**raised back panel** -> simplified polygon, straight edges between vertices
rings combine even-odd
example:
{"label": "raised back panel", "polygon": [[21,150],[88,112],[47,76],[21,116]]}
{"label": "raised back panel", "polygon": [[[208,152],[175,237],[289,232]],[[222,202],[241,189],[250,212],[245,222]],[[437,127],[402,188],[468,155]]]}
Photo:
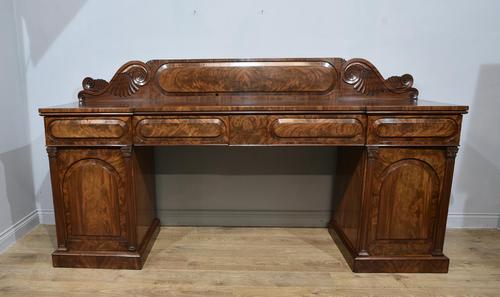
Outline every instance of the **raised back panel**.
{"label": "raised back panel", "polygon": [[327,93],[333,89],[337,81],[337,74],[334,66],[326,62],[291,62],[277,61],[275,62],[217,62],[195,63],[165,63],[159,69],[156,76],[157,82],[164,92],[178,94],[191,93],[195,94],[202,93],[314,93],[322,94]]}
{"label": "raised back panel", "polygon": [[85,78],[82,84],[84,89],[78,94],[81,101],[118,98],[149,99],[159,99],[179,97],[238,96],[248,96],[262,98],[289,96],[309,98],[312,96],[329,98],[348,97],[416,100],[419,91],[412,87],[413,79],[411,75],[393,76],[385,79],[371,63],[362,59],[345,60],[340,58],[306,58],[302,59],[256,59],[182,60],[152,60],[146,63],[138,61],[131,61],[120,67],[110,82],[100,79]]}

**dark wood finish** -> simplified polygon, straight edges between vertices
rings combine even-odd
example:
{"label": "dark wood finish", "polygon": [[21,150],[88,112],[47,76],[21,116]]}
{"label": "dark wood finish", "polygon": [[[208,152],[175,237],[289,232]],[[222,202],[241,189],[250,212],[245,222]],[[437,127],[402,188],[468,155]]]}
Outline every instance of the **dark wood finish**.
{"label": "dark wood finish", "polygon": [[324,115],[324,116],[312,115],[230,115],[230,145],[246,145],[250,144],[257,145],[340,145],[361,145],[365,144],[366,117],[362,115],[348,115],[341,114],[337,115]]}
{"label": "dark wood finish", "polygon": [[115,98],[131,97],[144,98],[174,98],[179,96],[188,97],[210,97],[217,96],[230,97],[236,95],[252,96],[257,95],[266,98],[280,97],[293,95],[305,98],[311,95],[332,98],[355,96],[364,98],[381,97],[388,99],[398,99],[402,102],[410,102],[417,98],[419,92],[413,87],[413,79],[411,75],[393,76],[385,80],[375,67],[369,62],[363,59],[354,59],[347,61],[340,58],[311,58],[307,59],[232,59],[198,60],[154,60],[146,62],[132,61],[122,66],[109,82],[99,79],[85,78],[82,83],[83,89],[78,96],[84,103]]}
{"label": "dark wood finish", "polygon": [[56,220],[58,246],[53,255],[53,266],[141,269],[158,231],[159,222],[156,218],[153,145],[192,145],[339,146],[338,155],[334,209],[328,229],[354,272],[447,272],[449,260],[442,252],[455,155],[459,143],[462,114],[467,112],[467,106],[455,106],[419,100],[411,75],[394,76],[385,79],[371,63],[362,59],[313,58],[305,59],[152,60],[148,62],[132,61],[122,66],[109,82],[101,79],[84,78],[78,104],[39,109],[45,118],[46,140],[50,164]]}
{"label": "dark wood finish", "polygon": [[393,103],[383,98],[370,98],[372,99],[354,97],[333,99],[316,96],[305,98],[293,96],[279,98],[255,96],[250,97],[244,96],[237,96],[225,97],[221,96],[211,97],[184,97],[180,96],[167,99],[148,100],[139,98],[117,98],[93,102],[81,103],[72,103],[54,107],[40,108],[40,113],[45,116],[62,116],[66,115],[75,116],[103,114],[128,115],[132,114],[139,115],[150,114],[171,115],[234,114],[247,114],[251,113],[266,114],[299,114],[310,113],[317,114],[342,113],[373,114],[395,114],[399,115],[420,113],[431,114],[462,114],[467,112],[467,106],[447,105],[437,102],[421,100],[409,102],[401,102]]}
{"label": "dark wood finish", "polygon": [[88,116],[84,117],[45,117],[45,132],[47,145],[74,145],[99,144],[111,145],[112,144],[132,144],[130,129],[130,117],[119,117]]}
{"label": "dark wood finish", "polygon": [[368,116],[369,128],[367,143],[370,144],[384,145],[382,144],[396,144],[400,145],[407,144],[414,146],[449,145],[458,145],[460,136],[461,119],[462,115],[420,115],[388,116]]}
{"label": "dark wood finish", "polygon": [[376,153],[374,157],[369,159],[373,164],[371,185],[367,185],[367,194],[370,198],[365,207],[369,208],[367,215],[368,219],[367,234],[364,242],[359,248],[366,251],[369,255],[382,256],[425,255],[434,254],[433,245],[442,187],[441,181],[444,181],[444,175],[446,163],[446,149],[381,148]]}
{"label": "dark wood finish", "polygon": [[364,126],[363,124],[364,118],[358,118],[354,116],[342,117],[317,117],[294,116],[290,117],[280,117],[273,119],[270,125],[271,134],[276,138],[283,139],[301,139],[305,138],[326,139],[349,139],[353,142],[364,140]]}
{"label": "dark wood finish", "polygon": [[148,245],[149,235],[151,227],[155,224],[156,216],[156,199],[155,178],[154,155],[153,147],[135,147],[132,155],[133,177],[133,193],[135,193],[137,241],[139,245],[139,249],[144,248]]}
{"label": "dark wood finish", "polygon": [[229,137],[228,134],[228,116],[219,117],[201,116],[192,117],[188,116],[179,117],[163,116],[135,116],[133,120],[135,129],[135,144],[142,144],[174,145],[177,144],[184,145],[188,144],[192,145],[207,144],[228,144]]}
{"label": "dark wood finish", "polygon": [[48,147],[56,213],[56,224],[58,232],[58,247],[53,255],[54,265],[65,267],[75,262],[75,267],[92,267],[101,268],[117,266],[121,268],[140,269],[150,248],[150,243],[159,226],[159,222],[155,217],[154,188],[152,165],[152,154],[144,152],[135,153],[130,145],[112,148],[100,148]]}
{"label": "dark wood finish", "polygon": [[337,149],[337,160],[334,186],[335,186],[333,201],[332,205],[334,210],[332,219],[330,223],[329,229],[333,228],[334,223],[346,238],[346,243],[353,249],[358,246],[358,239],[360,227],[361,212],[363,189],[363,183],[365,175],[366,159],[366,151],[361,147],[357,148],[345,147]]}
{"label": "dark wood finish", "polygon": [[321,94],[329,92],[335,87],[337,74],[333,65],[325,61],[284,61],[254,62],[246,61],[234,62],[195,62],[179,63],[165,62],[157,71],[157,82],[162,90],[168,94],[203,93],[212,93],[216,94],[225,93],[316,93]]}
{"label": "dark wood finish", "polygon": [[[330,232],[338,242],[342,242],[342,250],[353,270],[359,272],[447,272],[449,259],[442,254],[452,176],[448,174],[453,171],[453,165],[457,147],[425,148],[388,148],[368,147],[366,153],[367,163],[353,160],[347,161],[348,165],[341,167],[355,172],[348,177],[349,183],[340,183],[340,206],[335,211],[330,227]],[[345,219],[346,214],[354,208],[357,214]],[[364,179],[359,178],[361,167],[364,167]],[[353,234],[352,225],[356,226],[357,232]],[[363,190],[351,190],[352,186],[359,189]],[[362,209],[358,208],[361,200]],[[391,260],[384,264],[386,260]]]}

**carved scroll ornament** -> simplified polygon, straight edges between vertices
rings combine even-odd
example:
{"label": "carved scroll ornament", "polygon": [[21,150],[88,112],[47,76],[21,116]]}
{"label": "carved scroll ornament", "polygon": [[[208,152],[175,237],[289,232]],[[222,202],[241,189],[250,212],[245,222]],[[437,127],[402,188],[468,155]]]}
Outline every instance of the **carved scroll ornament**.
{"label": "carved scroll ornament", "polygon": [[413,77],[408,74],[394,76],[384,79],[377,69],[365,59],[353,59],[346,61],[340,58],[320,58],[306,59],[236,59],[214,60],[152,60],[146,63],[139,61],[131,61],[122,66],[109,82],[101,79],[85,78],[82,83],[84,89],[77,94],[82,103],[87,99],[106,99],[134,97],[145,99],[169,98],[179,96],[232,96],[236,95],[255,96],[312,96],[332,98],[344,97],[373,98],[388,98],[417,100],[418,90],[413,87]]}
{"label": "carved scroll ornament", "polygon": [[84,100],[88,97],[95,97],[103,95],[110,95],[120,97],[128,97],[136,93],[139,89],[141,87],[147,84],[151,79],[152,74],[150,68],[147,64],[140,61],[131,61],[122,66],[116,73],[109,83],[107,81],[100,79],[94,79],[90,77],[85,78],[82,83],[83,90],[79,92],[78,96],[80,100]]}
{"label": "carved scroll ornament", "polygon": [[352,86],[355,92],[368,96],[374,96],[381,93],[389,93],[405,95],[412,99],[416,99],[418,96],[418,89],[412,88],[413,84],[413,77],[409,74],[405,74],[401,76],[392,76],[385,80],[375,67],[375,66],[366,60],[362,59],[352,59],[346,62],[345,62],[342,68],[342,80],[347,84]]}

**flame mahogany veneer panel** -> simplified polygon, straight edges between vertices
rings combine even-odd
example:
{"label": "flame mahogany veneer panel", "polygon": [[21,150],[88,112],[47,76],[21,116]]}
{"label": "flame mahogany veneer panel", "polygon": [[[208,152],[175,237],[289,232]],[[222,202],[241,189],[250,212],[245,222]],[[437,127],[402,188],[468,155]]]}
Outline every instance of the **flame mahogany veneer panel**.
{"label": "flame mahogany veneer panel", "polygon": [[366,116],[362,115],[232,115],[230,118],[230,145],[237,145],[321,145],[363,145],[365,142]]}
{"label": "flame mahogany veneer panel", "polygon": [[401,145],[417,145],[421,146],[430,145],[459,145],[460,133],[462,115],[397,115],[380,115],[378,116],[370,116],[368,119],[369,125],[368,144]]}
{"label": "flame mahogany veneer panel", "polygon": [[181,117],[175,116],[135,116],[133,120],[135,129],[135,135],[134,139],[136,144],[190,145],[209,144],[228,144],[228,116],[222,116],[215,117],[207,116],[185,116]]}
{"label": "flame mahogany veneer panel", "polygon": [[167,93],[179,94],[186,93],[311,93],[321,94],[326,93],[335,87],[337,75],[334,66],[327,62],[295,62],[278,61],[274,62],[242,62],[166,63],[160,67],[156,75],[157,82],[162,90]]}
{"label": "flame mahogany veneer panel", "polygon": [[112,144],[132,144],[130,117],[96,116],[85,116],[67,117],[63,116],[61,117],[45,117],[45,132],[47,145],[63,145]]}

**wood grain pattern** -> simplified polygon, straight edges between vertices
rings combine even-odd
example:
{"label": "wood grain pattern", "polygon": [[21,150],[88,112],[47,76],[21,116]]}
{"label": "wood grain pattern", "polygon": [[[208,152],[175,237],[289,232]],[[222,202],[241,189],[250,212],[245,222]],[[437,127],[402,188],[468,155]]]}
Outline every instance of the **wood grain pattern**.
{"label": "wood grain pattern", "polygon": [[230,137],[229,141],[230,145],[264,145],[270,142],[269,136],[268,125],[269,117],[266,115],[231,115],[230,118]]}
{"label": "wood grain pattern", "polygon": [[132,158],[133,168],[133,189],[137,215],[136,220],[136,230],[137,234],[136,238],[139,250],[146,249],[148,244],[153,244],[149,242],[151,234],[149,234],[156,221],[158,220],[156,214],[156,197],[155,176],[154,153],[154,147],[134,147]]}
{"label": "wood grain pattern", "polygon": [[327,62],[288,62],[284,61],[268,62],[242,62],[236,62],[166,63],[160,66],[156,76],[160,87],[164,92],[171,93],[273,93],[327,93],[335,87],[337,74],[334,66]]}
{"label": "wood grain pattern", "polygon": [[151,175],[151,169],[147,169],[148,161],[152,162],[152,156],[141,152],[136,156],[131,147],[111,148],[58,148],[50,147],[49,154],[51,162],[51,175],[53,184],[54,202],[58,226],[58,247],[53,254],[53,265],[61,267],[83,267],[140,269],[149,251],[159,224],[154,214],[155,203],[147,202],[154,193],[154,184],[147,174]]}
{"label": "wood grain pattern", "polygon": [[64,205],[63,209],[67,238],[65,239],[68,250],[126,250],[129,243],[128,214],[126,185],[127,179],[127,169],[119,149],[61,149],[58,153],[58,170],[54,173],[58,175],[61,186],[61,195]]}
{"label": "wood grain pattern", "polygon": [[221,114],[277,114],[284,113],[321,114],[325,113],[332,114],[354,113],[378,115],[382,114],[401,115],[409,114],[446,115],[467,113],[469,107],[461,105],[452,105],[431,101],[421,100],[409,102],[380,98],[373,99],[358,97],[341,98],[335,99],[319,96],[282,96],[261,95],[257,96],[217,96],[213,97],[205,96],[178,96],[166,98],[157,98],[150,100],[119,98],[104,100],[89,101],[85,103],[70,103],[60,106],[39,108],[41,116],[59,116],[91,115],[102,114],[127,115],[162,114],[166,115]]}
{"label": "wood grain pattern", "polygon": [[100,144],[127,144],[131,143],[130,126],[130,117],[107,117],[91,116],[87,117],[78,116],[74,117],[49,117],[45,118],[46,140],[47,145],[71,145]]}
{"label": "wood grain pattern", "polygon": [[401,76],[392,76],[385,80],[372,63],[363,59],[351,59],[343,64],[341,73],[342,73],[343,86],[341,93],[346,96],[360,94],[370,96],[377,94],[387,98],[405,98],[416,99],[418,96],[418,90],[412,87],[413,85],[413,77],[409,74],[405,74]]}
{"label": "wood grain pattern", "polygon": [[107,81],[100,79],[94,79],[87,76],[82,82],[83,90],[79,92],[78,97],[83,103],[87,97],[98,97],[104,95],[109,95],[117,97],[128,97],[137,93],[141,87],[145,85],[150,81],[152,74],[148,64],[138,61],[130,61],[122,66],[116,73],[110,81],[109,84]]}
{"label": "wood grain pattern", "polygon": [[126,122],[118,119],[59,119],[51,122],[48,128],[49,135],[54,138],[121,138],[126,132]]}
{"label": "wood grain pattern", "polygon": [[363,134],[363,124],[355,118],[278,118],[271,123],[271,131],[276,137],[285,138],[353,138]]}
{"label": "wood grain pattern", "polygon": [[162,227],[151,253],[151,257],[140,271],[109,270],[55,269],[51,267],[49,254],[55,244],[56,231],[52,225],[39,225],[0,256],[0,295],[12,297],[78,297],[97,296],[101,297],[142,296],[165,296],[252,297],[314,296],[318,297],[347,296],[419,297],[442,296],[465,297],[476,296],[495,297],[500,290],[500,249],[492,248],[500,245],[500,232],[496,230],[477,230],[447,229],[445,251],[452,259],[449,274],[353,274],[345,263],[338,249],[333,245],[327,231],[322,228],[228,228],[200,227]]}
{"label": "wood grain pattern", "polygon": [[[120,178],[114,169],[107,163],[101,160],[95,159],[83,159],[75,163],[68,169],[63,178],[62,189],[63,187],[63,195],[67,209],[69,235],[78,236],[110,236],[115,237],[120,235],[119,202],[120,198],[119,187]],[[75,192],[70,195],[70,190]],[[76,187],[79,191],[73,191]],[[96,187],[97,183],[102,186]],[[97,221],[95,218],[101,218]]]}
{"label": "wood grain pattern", "polygon": [[179,144],[228,144],[228,129],[227,125],[228,117],[166,117],[144,116],[135,116],[133,120],[135,128],[135,141],[139,144],[154,144],[154,143],[166,145]]}
{"label": "wood grain pattern", "polygon": [[354,59],[347,61],[341,58],[295,58],[291,59],[214,59],[192,60],[153,60],[146,63],[138,61],[131,61],[125,64],[118,70],[109,83],[102,79],[85,78],[82,83],[83,89],[78,96],[82,103],[96,102],[116,98],[132,98],[146,101],[153,99],[173,99],[177,96],[198,97],[230,97],[236,94],[248,97],[270,98],[294,95],[306,99],[312,95],[333,99],[350,97],[399,99],[399,102],[412,102],[418,97],[418,91],[412,87],[413,79],[411,75],[394,76],[384,79],[373,64],[363,59]]}
{"label": "wood grain pattern", "polygon": [[436,229],[436,219],[439,213],[439,204],[446,163],[446,151],[442,149],[415,149],[381,148],[373,160],[373,180],[369,188],[371,195],[370,201],[369,222],[367,233],[366,250],[371,255],[381,255],[385,256],[392,255],[432,255],[433,240]]}
{"label": "wood grain pattern", "polygon": [[44,116],[57,228],[57,247],[53,255],[53,266],[140,269],[152,246],[159,224],[155,212],[155,199],[153,147],[165,145],[339,146],[335,194],[333,198],[334,210],[329,231],[354,272],[444,272],[448,271],[449,259],[442,253],[455,156],[459,142],[462,115],[468,111],[468,106],[458,106],[417,100],[418,92],[413,86],[413,77],[409,74],[384,78],[371,62],[361,59],[346,60],[339,58],[288,59],[153,60],[148,62],[132,61],[121,66],[110,81],[88,78],[83,80],[78,104],[39,109]]}
{"label": "wood grain pattern", "polygon": [[341,147],[337,149],[337,160],[334,184],[336,188],[333,194],[332,205],[333,212],[331,221],[329,225],[329,229],[339,228],[344,236],[344,242],[349,245],[351,250],[355,250],[359,245],[359,240],[360,220],[364,181],[365,176],[366,156],[366,152],[363,148]]}
{"label": "wood grain pattern", "polygon": [[404,116],[382,116],[368,116],[369,128],[367,143],[372,144],[392,144],[401,145],[405,144],[418,145],[457,145],[459,142],[461,122],[461,115],[442,115],[438,116],[428,115],[422,115],[414,116],[410,115]]}
{"label": "wood grain pattern", "polygon": [[365,140],[366,117],[357,115],[327,115],[323,116],[313,115],[284,115],[280,116],[274,115],[230,115],[231,132],[230,139],[230,145],[266,144],[267,145],[297,145],[312,144],[321,145],[364,144]]}
{"label": "wood grain pattern", "polygon": [[457,132],[458,127],[454,120],[447,118],[382,118],[377,120],[373,123],[377,136],[385,138],[416,137],[416,138],[431,137],[449,137]]}
{"label": "wood grain pattern", "polygon": [[[449,259],[441,253],[444,236],[445,222],[442,218],[447,212],[453,168],[454,154],[449,153],[450,148],[388,148],[368,147],[366,153],[368,161],[365,166],[361,192],[343,191],[346,183],[340,183],[342,193],[340,199],[351,198],[347,203],[340,200],[340,213],[335,215],[329,229],[330,233],[341,249],[353,271],[360,272],[448,272]],[[347,205],[352,204],[359,200],[363,201],[360,219],[355,237],[346,222],[350,219],[343,218]],[[359,187],[362,182],[356,182]]]}
{"label": "wood grain pattern", "polygon": [[159,118],[155,119],[144,119],[138,122],[136,126],[136,130],[138,134],[145,138],[199,138],[197,137],[206,138],[213,138],[221,136],[224,129],[224,123],[219,119],[196,119],[182,118],[172,119]]}

